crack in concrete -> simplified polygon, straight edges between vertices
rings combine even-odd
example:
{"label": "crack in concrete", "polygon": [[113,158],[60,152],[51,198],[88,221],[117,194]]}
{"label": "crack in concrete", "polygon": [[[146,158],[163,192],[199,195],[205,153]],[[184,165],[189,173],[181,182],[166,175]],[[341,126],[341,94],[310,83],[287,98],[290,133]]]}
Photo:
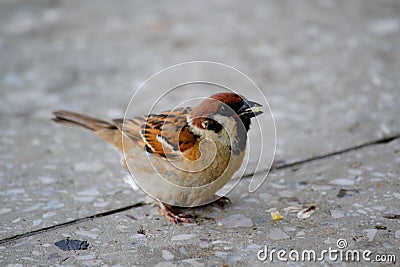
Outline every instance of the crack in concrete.
{"label": "crack in concrete", "polygon": [[[135,204],[109,211],[104,212],[89,216],[58,224],[21,234],[6,238],[0,240],[0,244],[5,244],[17,240],[53,230],[80,223],[90,220],[107,216],[122,212],[131,209],[146,205],[146,203],[140,202]],[[319,155],[308,158],[290,163],[285,163],[274,166],[271,167],[270,171],[279,170],[289,168],[295,166],[304,164],[323,159],[332,157],[338,155],[344,154],[350,152],[367,147],[388,143],[392,141],[400,138],[400,133],[370,141],[369,141],[359,145],[347,148],[340,150]],[[266,171],[267,170],[247,175],[241,178],[251,177],[256,174],[258,174]]]}
{"label": "crack in concrete", "polygon": [[[376,145],[385,144],[400,138],[400,133],[384,137],[363,143],[359,145],[327,153],[300,160],[288,163],[284,163],[275,165],[273,164],[269,171],[273,171],[290,168],[296,166],[301,165],[319,160],[329,158],[334,156],[343,154],[354,151],[360,149]],[[263,170],[258,172],[249,174],[241,178],[251,177],[254,175],[266,172],[267,170]]]}
{"label": "crack in concrete", "polygon": [[47,227],[32,231],[17,235],[0,240],[0,244],[8,243],[19,239],[28,237],[36,235],[41,233],[46,232],[57,229],[76,224],[84,222],[90,220],[107,216],[122,212],[128,210],[146,205],[145,203],[141,202],[135,204],[124,207],[117,209],[100,213],[93,215],[77,219],[62,223]]}

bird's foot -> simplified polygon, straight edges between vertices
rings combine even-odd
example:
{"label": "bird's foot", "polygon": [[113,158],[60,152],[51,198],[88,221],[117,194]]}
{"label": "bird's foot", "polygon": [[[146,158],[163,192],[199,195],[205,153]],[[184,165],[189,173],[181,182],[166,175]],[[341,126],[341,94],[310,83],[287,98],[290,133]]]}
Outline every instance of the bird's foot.
{"label": "bird's foot", "polygon": [[195,221],[192,219],[192,215],[188,214],[176,214],[165,204],[159,200],[157,199],[155,199],[159,207],[160,212],[166,219],[175,223],[183,222],[184,223],[192,223]]}

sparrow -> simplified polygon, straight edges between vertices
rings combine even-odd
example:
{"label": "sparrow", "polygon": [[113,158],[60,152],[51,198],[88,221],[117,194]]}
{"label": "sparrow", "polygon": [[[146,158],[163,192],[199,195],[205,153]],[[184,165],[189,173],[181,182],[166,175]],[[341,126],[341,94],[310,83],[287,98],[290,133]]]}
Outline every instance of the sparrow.
{"label": "sparrow", "polygon": [[52,120],[58,123],[83,127],[97,134],[100,138],[113,145],[123,154],[122,165],[128,169],[138,185],[155,200],[161,213],[166,219],[175,223],[181,222],[192,223],[191,214],[176,214],[171,207],[191,207],[200,206],[215,201],[221,204],[230,200],[225,197],[218,196],[214,194],[227,183],[242,164],[246,150],[247,136],[252,118],[263,113],[260,104],[248,100],[242,95],[224,92],[212,95],[196,106],[179,108],[145,116],[105,121],[85,115],[63,110],[54,111]]}

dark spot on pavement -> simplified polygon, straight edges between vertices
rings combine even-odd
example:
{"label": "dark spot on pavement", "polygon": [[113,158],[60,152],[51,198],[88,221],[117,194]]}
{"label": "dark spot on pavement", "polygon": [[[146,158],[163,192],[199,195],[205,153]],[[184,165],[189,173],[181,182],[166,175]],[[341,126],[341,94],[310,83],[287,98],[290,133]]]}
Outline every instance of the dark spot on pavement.
{"label": "dark spot on pavement", "polygon": [[337,195],[338,198],[349,197],[355,195],[356,193],[360,193],[358,192],[360,191],[356,190],[340,189]]}
{"label": "dark spot on pavement", "polygon": [[383,215],[384,218],[391,219],[400,219],[400,214],[387,214]]}
{"label": "dark spot on pavement", "polygon": [[54,243],[58,248],[64,251],[75,250],[85,250],[88,248],[89,244],[87,241],[65,239],[64,239]]}

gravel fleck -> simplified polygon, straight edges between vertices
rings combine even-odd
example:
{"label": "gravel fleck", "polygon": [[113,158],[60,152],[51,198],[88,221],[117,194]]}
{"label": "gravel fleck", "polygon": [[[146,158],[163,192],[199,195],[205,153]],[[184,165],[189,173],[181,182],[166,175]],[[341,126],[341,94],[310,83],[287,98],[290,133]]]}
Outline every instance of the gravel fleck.
{"label": "gravel fleck", "polygon": [[347,186],[351,186],[355,184],[355,181],[353,180],[348,179],[344,178],[337,178],[339,179],[335,179],[329,182],[330,184],[339,185]]}
{"label": "gravel fleck", "polygon": [[235,214],[231,215],[218,221],[218,222],[222,224],[226,227],[228,228],[245,227],[252,227],[253,225],[253,224],[252,220],[245,216],[241,214]]}
{"label": "gravel fleck", "polygon": [[187,263],[194,267],[202,267],[205,265],[197,260],[199,259],[186,259],[181,261],[184,263]]}
{"label": "gravel fleck", "polygon": [[286,233],[281,230],[277,228],[271,228],[268,233],[267,236],[268,239],[277,240],[289,239],[291,237],[286,234]]}
{"label": "gravel fleck", "polygon": [[105,167],[102,163],[98,162],[78,162],[80,163],[75,163],[73,166],[74,171],[79,172],[98,172],[104,169]]}
{"label": "gravel fleck", "polygon": [[167,260],[167,261],[171,260],[175,257],[170,251],[166,250],[162,250],[162,255],[163,259]]}
{"label": "gravel fleck", "polygon": [[94,259],[95,255],[95,252],[92,252],[87,255],[81,255],[74,257],[78,260],[90,260]]}
{"label": "gravel fleck", "polygon": [[368,241],[373,241],[377,232],[377,229],[367,229],[363,231],[368,239]]}
{"label": "gravel fleck", "polygon": [[172,241],[180,241],[187,240],[191,239],[195,237],[195,235],[191,234],[180,234],[182,235],[178,235],[171,238]]}
{"label": "gravel fleck", "polygon": [[170,262],[167,262],[163,261],[165,262],[160,262],[153,266],[156,267],[173,267],[178,266]]}
{"label": "gravel fleck", "polygon": [[95,233],[90,231],[83,230],[79,230],[75,232],[77,233],[76,234],[81,236],[88,237],[93,238],[91,239],[96,239],[98,236],[99,235]]}
{"label": "gravel fleck", "polygon": [[0,215],[10,212],[12,209],[8,208],[4,208],[0,209]]}
{"label": "gravel fleck", "polygon": [[343,211],[335,210],[330,210],[331,216],[334,218],[341,218],[345,216],[344,212]]}
{"label": "gravel fleck", "polygon": [[216,251],[215,254],[216,257],[223,259],[228,262],[236,262],[242,259],[241,258],[241,257],[230,252],[224,252]]}
{"label": "gravel fleck", "polygon": [[400,239],[400,230],[397,230],[395,233],[395,237],[396,239]]}

